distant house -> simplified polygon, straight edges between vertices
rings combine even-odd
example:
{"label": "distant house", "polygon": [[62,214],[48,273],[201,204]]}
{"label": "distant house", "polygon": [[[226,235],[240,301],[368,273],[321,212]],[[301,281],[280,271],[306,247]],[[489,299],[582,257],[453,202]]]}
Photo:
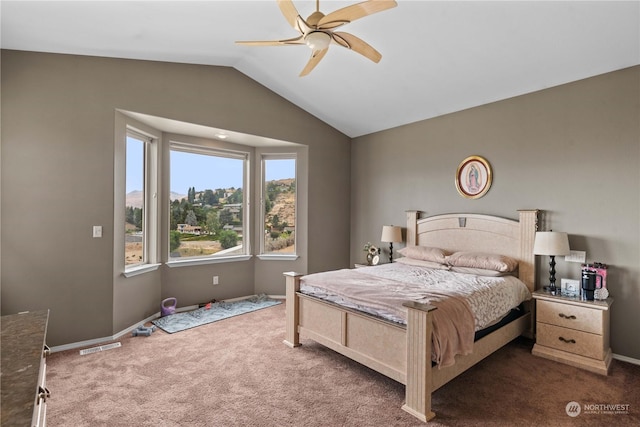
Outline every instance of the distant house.
{"label": "distant house", "polygon": [[202,227],[198,226],[194,226],[187,224],[177,224],[177,229],[180,233],[191,234],[200,235],[202,231]]}
{"label": "distant house", "polygon": [[234,231],[239,234],[242,235],[243,230],[242,226],[236,226],[229,224],[227,224],[223,226],[223,230],[227,231],[229,230]]}

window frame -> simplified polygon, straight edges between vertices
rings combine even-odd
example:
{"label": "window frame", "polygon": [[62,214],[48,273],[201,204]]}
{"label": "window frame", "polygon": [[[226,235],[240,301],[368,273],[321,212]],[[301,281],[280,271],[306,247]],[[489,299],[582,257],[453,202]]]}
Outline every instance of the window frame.
{"label": "window frame", "polygon": [[[124,264],[123,276],[130,277],[149,271],[157,270],[160,265],[159,261],[158,204],[158,185],[159,137],[130,124],[125,125],[125,153],[124,157],[125,165],[125,190],[123,196],[126,200],[126,144],[129,137],[142,141],[144,145],[143,176],[143,225],[142,229],[143,237],[143,259],[141,263],[129,265]],[[123,209],[122,215],[126,214]],[[124,256],[122,262],[124,263]]]}
{"label": "window frame", "polygon": [[[259,252],[257,256],[260,260],[294,260],[298,259],[298,222],[299,202],[298,191],[299,187],[298,183],[299,157],[297,152],[266,152],[260,153],[260,187],[259,208],[260,212],[258,216],[260,225]],[[269,160],[295,160],[295,171],[294,176],[295,184],[295,222],[294,253],[288,254],[265,253],[265,233],[263,232],[266,219],[265,207],[267,194],[266,169],[266,162]]]}
{"label": "window frame", "polygon": [[[167,245],[167,260],[166,265],[171,268],[178,267],[248,260],[252,257],[251,252],[251,240],[252,236],[250,224],[251,197],[250,178],[252,152],[243,150],[209,145],[203,143],[183,142],[190,139],[188,136],[183,137],[175,136],[169,139],[168,150],[168,171],[167,175],[169,182],[171,178],[171,152],[176,151],[194,154],[213,156],[225,158],[243,160],[243,181],[242,185],[243,197],[242,205],[243,253],[231,255],[217,255],[197,256],[185,258],[171,258],[169,245]],[[169,240],[171,230],[170,201],[168,201],[167,211],[168,215],[166,223],[166,238]]]}

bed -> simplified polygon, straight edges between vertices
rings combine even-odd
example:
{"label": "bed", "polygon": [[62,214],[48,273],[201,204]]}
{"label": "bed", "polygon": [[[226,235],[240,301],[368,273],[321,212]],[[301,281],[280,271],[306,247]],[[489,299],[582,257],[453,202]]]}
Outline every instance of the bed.
{"label": "bed", "polygon": [[[530,301],[526,299],[518,308],[520,315],[510,317],[479,335],[474,329],[476,339],[466,348],[445,363],[434,358],[433,338],[436,345],[445,307],[440,300],[431,304],[409,299],[402,303],[402,319],[391,320],[376,313],[362,311],[358,306],[340,304],[334,300],[329,300],[300,291],[305,285],[304,275],[289,271],[285,274],[286,290],[286,329],[285,344],[291,347],[299,347],[301,336],[317,342],[405,385],[405,402],[402,409],[425,422],[436,416],[431,407],[431,394],[443,385],[520,335],[532,336],[532,325]],[[421,218],[419,211],[407,211],[406,249],[440,248],[450,254],[463,252],[501,255],[517,262],[517,270],[513,273],[530,293],[535,287],[535,260],[533,252],[533,243],[538,222],[538,210],[520,210],[516,220],[481,214],[447,214]],[[383,275],[396,274],[394,266],[385,266]],[[343,274],[328,272],[325,279],[330,281],[333,274]],[[434,317],[437,331],[434,335]],[[352,274],[362,276],[367,272]],[[368,267],[362,270],[378,268]]]}

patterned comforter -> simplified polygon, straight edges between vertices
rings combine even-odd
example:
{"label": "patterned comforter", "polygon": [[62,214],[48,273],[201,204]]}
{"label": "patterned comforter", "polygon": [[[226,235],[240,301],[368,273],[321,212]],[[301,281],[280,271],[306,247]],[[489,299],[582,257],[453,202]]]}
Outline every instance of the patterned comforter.
{"label": "patterned comforter", "polygon": [[514,276],[487,277],[396,263],[371,267],[338,270],[312,274],[302,277],[301,292],[321,298],[399,323],[406,324],[406,308],[402,304],[408,301],[427,303],[439,308],[433,312],[433,335],[432,339],[433,359],[440,367],[453,366],[457,354],[467,355],[472,351],[475,331],[485,328],[498,321],[522,302],[531,298],[531,294],[524,283]]}

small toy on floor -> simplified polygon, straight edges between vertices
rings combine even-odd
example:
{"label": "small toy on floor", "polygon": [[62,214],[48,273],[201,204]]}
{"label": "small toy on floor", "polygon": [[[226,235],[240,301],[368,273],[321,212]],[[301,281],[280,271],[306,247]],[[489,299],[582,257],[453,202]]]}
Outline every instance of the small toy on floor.
{"label": "small toy on floor", "polygon": [[204,308],[207,310],[209,310],[212,306],[212,304],[219,302],[215,299],[212,299],[211,301],[204,303],[199,304],[199,308]]}
{"label": "small toy on floor", "polygon": [[136,329],[132,331],[132,335],[133,337],[140,336],[150,336],[156,329],[156,327],[157,326],[153,325],[148,327],[142,326],[140,326]]}

